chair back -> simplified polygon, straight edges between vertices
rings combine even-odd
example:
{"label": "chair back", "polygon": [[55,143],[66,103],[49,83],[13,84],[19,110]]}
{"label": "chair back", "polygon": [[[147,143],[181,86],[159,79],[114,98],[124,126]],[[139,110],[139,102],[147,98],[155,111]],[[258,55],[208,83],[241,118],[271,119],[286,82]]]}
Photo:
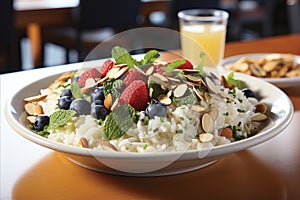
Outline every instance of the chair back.
{"label": "chair back", "polygon": [[290,32],[293,33],[300,33],[300,4],[299,0],[287,0],[287,11],[289,24],[290,28]]}
{"label": "chair back", "polygon": [[124,0],[111,0],[107,1],[93,0],[81,0],[79,10],[80,8],[79,15],[79,28],[83,30],[100,28],[107,27],[111,27],[115,29],[122,30],[133,28],[137,26],[137,19],[141,2],[140,0],[132,0],[128,1]]}

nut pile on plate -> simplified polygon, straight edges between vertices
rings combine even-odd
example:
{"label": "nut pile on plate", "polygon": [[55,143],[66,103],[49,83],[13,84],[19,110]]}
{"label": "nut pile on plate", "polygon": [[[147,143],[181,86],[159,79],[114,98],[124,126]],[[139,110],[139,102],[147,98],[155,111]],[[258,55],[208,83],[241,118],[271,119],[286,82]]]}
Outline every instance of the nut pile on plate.
{"label": "nut pile on plate", "polygon": [[289,54],[269,54],[259,58],[251,58],[243,57],[231,64],[224,67],[232,71],[245,73],[253,76],[267,78],[295,77],[300,76],[300,63],[298,63],[293,55]]}

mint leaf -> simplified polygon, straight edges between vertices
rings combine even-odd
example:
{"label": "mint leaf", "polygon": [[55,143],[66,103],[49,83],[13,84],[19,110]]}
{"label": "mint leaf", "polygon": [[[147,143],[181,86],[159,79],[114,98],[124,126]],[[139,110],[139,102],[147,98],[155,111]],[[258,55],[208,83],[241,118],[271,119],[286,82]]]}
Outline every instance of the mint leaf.
{"label": "mint leaf", "polygon": [[50,119],[49,126],[48,125],[47,130],[57,128],[62,126],[66,124],[76,113],[76,111],[72,110],[57,110],[57,111],[50,115]]}
{"label": "mint leaf", "polygon": [[81,89],[79,85],[75,80],[70,86],[71,92],[73,96],[75,99],[80,98],[84,97],[83,96],[81,92]]}
{"label": "mint leaf", "polygon": [[196,69],[199,70],[199,74],[202,75],[204,75],[204,68],[203,70],[204,64],[204,59],[205,53],[201,52],[200,55],[201,62],[197,65]]}
{"label": "mint leaf", "polygon": [[104,90],[104,94],[105,96],[109,94],[112,94],[113,100],[113,102],[116,98],[120,97],[121,93],[119,92],[122,86],[123,82],[121,79],[110,79],[103,83]]}
{"label": "mint leaf", "polygon": [[167,68],[171,70],[174,69],[175,69],[181,65],[186,63],[186,60],[182,59],[178,59],[178,60],[172,62],[167,65]]}
{"label": "mint leaf", "polygon": [[112,49],[112,56],[115,60],[117,65],[118,64],[127,64],[129,68],[133,68],[134,65],[138,65],[138,63],[135,59],[134,60],[126,49],[119,46],[117,46]]}
{"label": "mint leaf", "polygon": [[195,97],[194,93],[189,90],[187,90],[185,94],[184,95],[184,96],[177,98],[175,98],[174,96],[173,101],[179,103],[181,105],[192,105],[197,104],[198,101],[196,95]]}
{"label": "mint leaf", "polygon": [[117,139],[126,133],[127,130],[131,127],[133,123],[136,123],[136,116],[134,108],[129,105],[125,105],[117,107],[113,112],[111,112],[106,118],[103,130],[103,138],[104,140],[108,140]]}
{"label": "mint leaf", "polygon": [[158,51],[156,50],[152,50],[148,51],[145,55],[144,58],[141,62],[142,66],[143,65],[147,64],[152,63],[157,59],[161,56],[160,55]]}
{"label": "mint leaf", "polygon": [[227,76],[226,80],[227,79],[228,84],[232,84],[236,86],[238,89],[242,89],[243,87],[242,86],[242,82],[240,80],[236,79],[234,79],[234,73],[232,72]]}

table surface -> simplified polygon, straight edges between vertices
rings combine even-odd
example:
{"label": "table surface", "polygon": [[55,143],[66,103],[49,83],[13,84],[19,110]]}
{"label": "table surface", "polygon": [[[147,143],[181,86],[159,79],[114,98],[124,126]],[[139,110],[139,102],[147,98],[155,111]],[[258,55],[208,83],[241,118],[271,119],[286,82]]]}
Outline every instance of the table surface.
{"label": "table surface", "polygon": [[[1,146],[1,199],[94,199],[98,198],[111,199],[203,199],[300,199],[300,128],[299,124],[300,118],[300,86],[284,90],[292,100],[295,110],[292,122],[281,134],[264,143],[248,149],[228,155],[209,167],[183,174],[170,176],[141,178],[116,176],[99,173],[82,168],[72,163],[58,153],[35,144],[18,135],[7,123],[4,114],[4,107],[8,97],[14,94],[19,88],[44,76],[66,70],[70,70],[81,63],[40,69],[1,75],[1,132],[0,136]],[[300,55],[300,35],[292,35],[245,42],[227,43],[225,56],[243,53],[262,52],[274,52],[291,53]]]}

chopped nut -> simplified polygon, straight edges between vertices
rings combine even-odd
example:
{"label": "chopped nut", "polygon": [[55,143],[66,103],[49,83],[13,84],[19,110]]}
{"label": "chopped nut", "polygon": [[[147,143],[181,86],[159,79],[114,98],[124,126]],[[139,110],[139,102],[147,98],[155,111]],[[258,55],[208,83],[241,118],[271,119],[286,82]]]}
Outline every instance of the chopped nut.
{"label": "chopped nut", "polygon": [[232,130],[229,128],[222,128],[220,134],[220,136],[223,136],[227,138],[228,139],[232,138],[233,136]]}
{"label": "chopped nut", "polygon": [[43,107],[41,105],[37,104],[36,106],[35,104],[35,113],[38,115],[40,115],[44,113],[43,111]]}
{"label": "chopped nut", "polygon": [[81,137],[79,141],[79,146],[84,148],[88,148],[89,146],[87,139],[83,137]]}
{"label": "chopped nut", "polygon": [[203,133],[199,135],[199,140],[204,143],[207,142],[208,142],[212,141],[213,137],[213,134],[209,133]]}
{"label": "chopped nut", "polygon": [[99,142],[103,149],[105,150],[109,150],[112,151],[110,150],[117,151],[119,150],[112,144],[108,141],[101,141]]}
{"label": "chopped nut", "polygon": [[110,109],[112,105],[112,94],[107,94],[105,97],[104,101],[104,105],[106,109],[110,110]]}
{"label": "chopped nut", "polygon": [[23,100],[27,103],[29,103],[36,102],[44,100],[47,96],[48,95],[38,95],[36,96],[28,97]]}

